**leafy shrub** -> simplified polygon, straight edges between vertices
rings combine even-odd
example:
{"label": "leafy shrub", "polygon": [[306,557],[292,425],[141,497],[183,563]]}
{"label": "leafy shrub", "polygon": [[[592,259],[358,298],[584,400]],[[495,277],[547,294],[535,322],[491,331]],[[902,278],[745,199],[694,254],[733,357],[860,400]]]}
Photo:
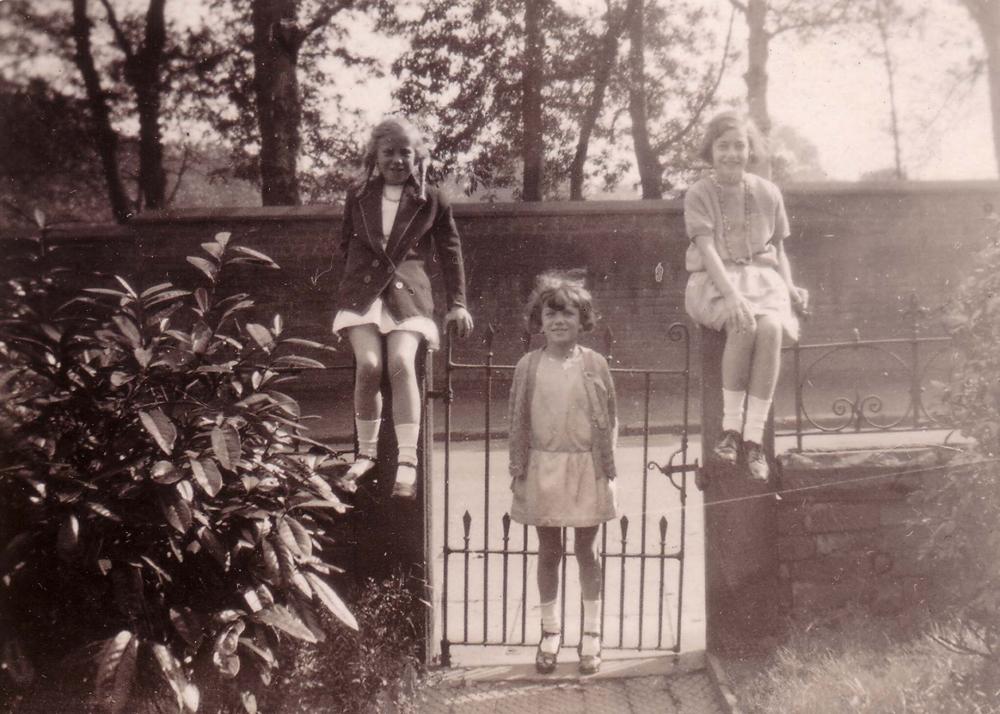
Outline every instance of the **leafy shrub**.
{"label": "leafy shrub", "polygon": [[359,626],[356,632],[342,628],[324,642],[296,649],[294,666],[281,684],[283,714],[303,714],[317,711],[360,712],[415,711],[414,694],[421,665],[418,657],[419,631],[412,618],[419,605],[400,574],[381,581],[368,580],[353,607]]}
{"label": "leafy shrub", "polygon": [[976,267],[955,292],[947,307],[944,322],[952,336],[954,344],[961,358],[948,392],[948,401],[958,425],[966,435],[975,438],[984,453],[991,455],[1000,453],[1000,365],[1000,261],[1000,247],[991,245],[978,253],[974,263]]}
{"label": "leafy shrub", "polygon": [[980,655],[993,661],[992,668],[1000,667],[1000,576],[995,563],[1000,547],[1000,533],[996,526],[1000,519],[1000,465],[996,462],[1000,452],[1000,292],[1000,249],[993,241],[975,258],[976,267],[954,294],[944,318],[960,358],[947,398],[962,433],[976,440],[972,451],[953,461],[947,477],[918,492],[923,519],[918,525],[929,529],[924,555],[933,563],[943,621],[949,626],[936,636],[939,642],[956,652]]}
{"label": "leafy shrub", "polygon": [[305,435],[296,401],[278,389],[299,370],[323,365],[293,352],[295,348],[326,349],[324,345],[284,336],[280,315],[263,324],[251,321],[255,304],[248,294],[222,295],[220,277],[235,263],[277,269],[269,256],[231,243],[223,232],[188,261],[203,274],[207,285],[189,291],[164,282],[141,289],[118,275],[112,287],[90,287],[56,310],[51,307],[58,281],[40,268],[51,257],[43,244],[37,276],[7,282],[0,328],[0,385],[5,435],[0,446],[0,577],[0,649],[3,681],[27,709],[120,711],[255,711],[257,698],[275,675],[281,645],[289,638],[311,644],[325,639],[324,612],[354,630],[358,624],[328,580],[335,567],[322,558],[332,521],[346,508],[321,474],[334,460]]}

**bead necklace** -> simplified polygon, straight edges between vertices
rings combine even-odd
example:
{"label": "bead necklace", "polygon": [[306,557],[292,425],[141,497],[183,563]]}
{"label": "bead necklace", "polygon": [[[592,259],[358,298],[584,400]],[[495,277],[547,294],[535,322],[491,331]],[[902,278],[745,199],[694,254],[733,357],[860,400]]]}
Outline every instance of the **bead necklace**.
{"label": "bead necklace", "polygon": [[741,179],[744,202],[744,218],[743,231],[745,258],[738,258],[731,241],[731,236],[733,232],[733,227],[727,214],[724,196],[724,190],[714,171],[711,176],[711,180],[716,190],[722,217],[722,236],[730,257],[734,262],[746,264],[750,262],[752,257],[752,248],[750,242],[750,231],[751,201],[749,185],[745,178]]}
{"label": "bead necklace", "polygon": [[394,203],[400,203],[402,196],[402,187],[399,187],[399,193],[395,198],[389,195],[388,187],[384,187],[383,190],[382,198],[387,201]]}

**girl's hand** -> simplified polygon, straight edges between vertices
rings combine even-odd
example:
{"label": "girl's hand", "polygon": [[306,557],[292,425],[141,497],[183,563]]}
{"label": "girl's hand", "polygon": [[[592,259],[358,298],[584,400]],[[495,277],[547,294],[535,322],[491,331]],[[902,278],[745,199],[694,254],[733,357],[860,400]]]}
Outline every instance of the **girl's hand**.
{"label": "girl's hand", "polygon": [[445,317],[446,330],[449,323],[455,322],[458,336],[463,338],[469,335],[473,329],[473,321],[471,315],[465,307],[457,306],[448,311]]}
{"label": "girl's hand", "polygon": [[727,330],[741,333],[752,329],[755,321],[752,309],[750,305],[740,293],[735,293],[725,298],[728,315],[726,321]]}
{"label": "girl's hand", "polygon": [[795,311],[801,315],[808,312],[809,293],[806,289],[792,285],[789,288],[789,293],[792,306]]}

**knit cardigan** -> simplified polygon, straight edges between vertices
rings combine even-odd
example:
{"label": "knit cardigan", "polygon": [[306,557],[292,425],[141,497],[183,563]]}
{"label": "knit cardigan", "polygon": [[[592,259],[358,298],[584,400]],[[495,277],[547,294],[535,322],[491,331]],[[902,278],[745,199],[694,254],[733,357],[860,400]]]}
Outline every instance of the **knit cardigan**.
{"label": "knit cardigan", "polygon": [[[591,349],[581,346],[584,370],[584,381],[591,424],[591,441],[595,470],[598,476],[612,479],[616,477],[614,450],[617,437],[617,412],[615,391],[609,368],[604,357]],[[509,469],[511,477],[517,479],[523,478],[527,471],[531,444],[530,410],[536,376],[543,350],[540,348],[526,354],[521,358],[516,366],[509,399],[508,417],[510,424],[509,451]]]}

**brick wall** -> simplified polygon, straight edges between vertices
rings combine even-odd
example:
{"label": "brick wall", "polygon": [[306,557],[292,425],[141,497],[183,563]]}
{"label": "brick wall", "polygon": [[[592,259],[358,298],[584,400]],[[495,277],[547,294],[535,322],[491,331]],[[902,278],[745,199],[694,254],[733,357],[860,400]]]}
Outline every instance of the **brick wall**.
{"label": "brick wall", "polygon": [[[588,342],[603,349],[607,327],[613,332],[613,357],[624,366],[676,367],[683,355],[666,338],[667,325],[683,318],[685,235],[680,201],[514,204],[457,204],[455,210],[465,248],[471,308],[479,327],[478,338],[458,345],[457,357],[479,362],[483,355],[482,336],[490,323],[496,330],[494,352],[497,363],[512,363],[522,349],[521,307],[537,272],[553,267],[586,267],[603,320]],[[991,182],[818,185],[789,187],[785,192],[793,234],[787,246],[797,281],[811,290],[814,314],[804,329],[804,342],[847,339],[856,326],[864,337],[904,334],[906,322],[899,317],[912,291],[917,291],[924,305],[939,305],[970,265],[985,233],[984,206],[1000,199],[1000,184]],[[198,275],[183,259],[219,230],[232,231],[235,240],[273,255],[283,271],[239,270],[231,278],[231,286],[254,293],[264,312],[281,311],[292,334],[327,340],[338,270],[330,261],[332,243],[339,231],[340,211],[333,207],[170,210],[140,215],[128,228],[93,226],[51,231],[50,239],[60,245],[76,275],[90,268],[144,276],[147,281],[167,276],[189,285]],[[663,264],[662,281],[656,282],[656,265]]]}
{"label": "brick wall", "polygon": [[783,458],[782,500],[776,505],[776,544],[779,594],[783,610],[806,615],[849,605],[863,606],[878,614],[889,614],[920,604],[927,593],[929,570],[918,557],[923,535],[912,523],[919,515],[907,498],[926,483],[942,478],[948,453],[932,448],[896,451],[789,454]]}

